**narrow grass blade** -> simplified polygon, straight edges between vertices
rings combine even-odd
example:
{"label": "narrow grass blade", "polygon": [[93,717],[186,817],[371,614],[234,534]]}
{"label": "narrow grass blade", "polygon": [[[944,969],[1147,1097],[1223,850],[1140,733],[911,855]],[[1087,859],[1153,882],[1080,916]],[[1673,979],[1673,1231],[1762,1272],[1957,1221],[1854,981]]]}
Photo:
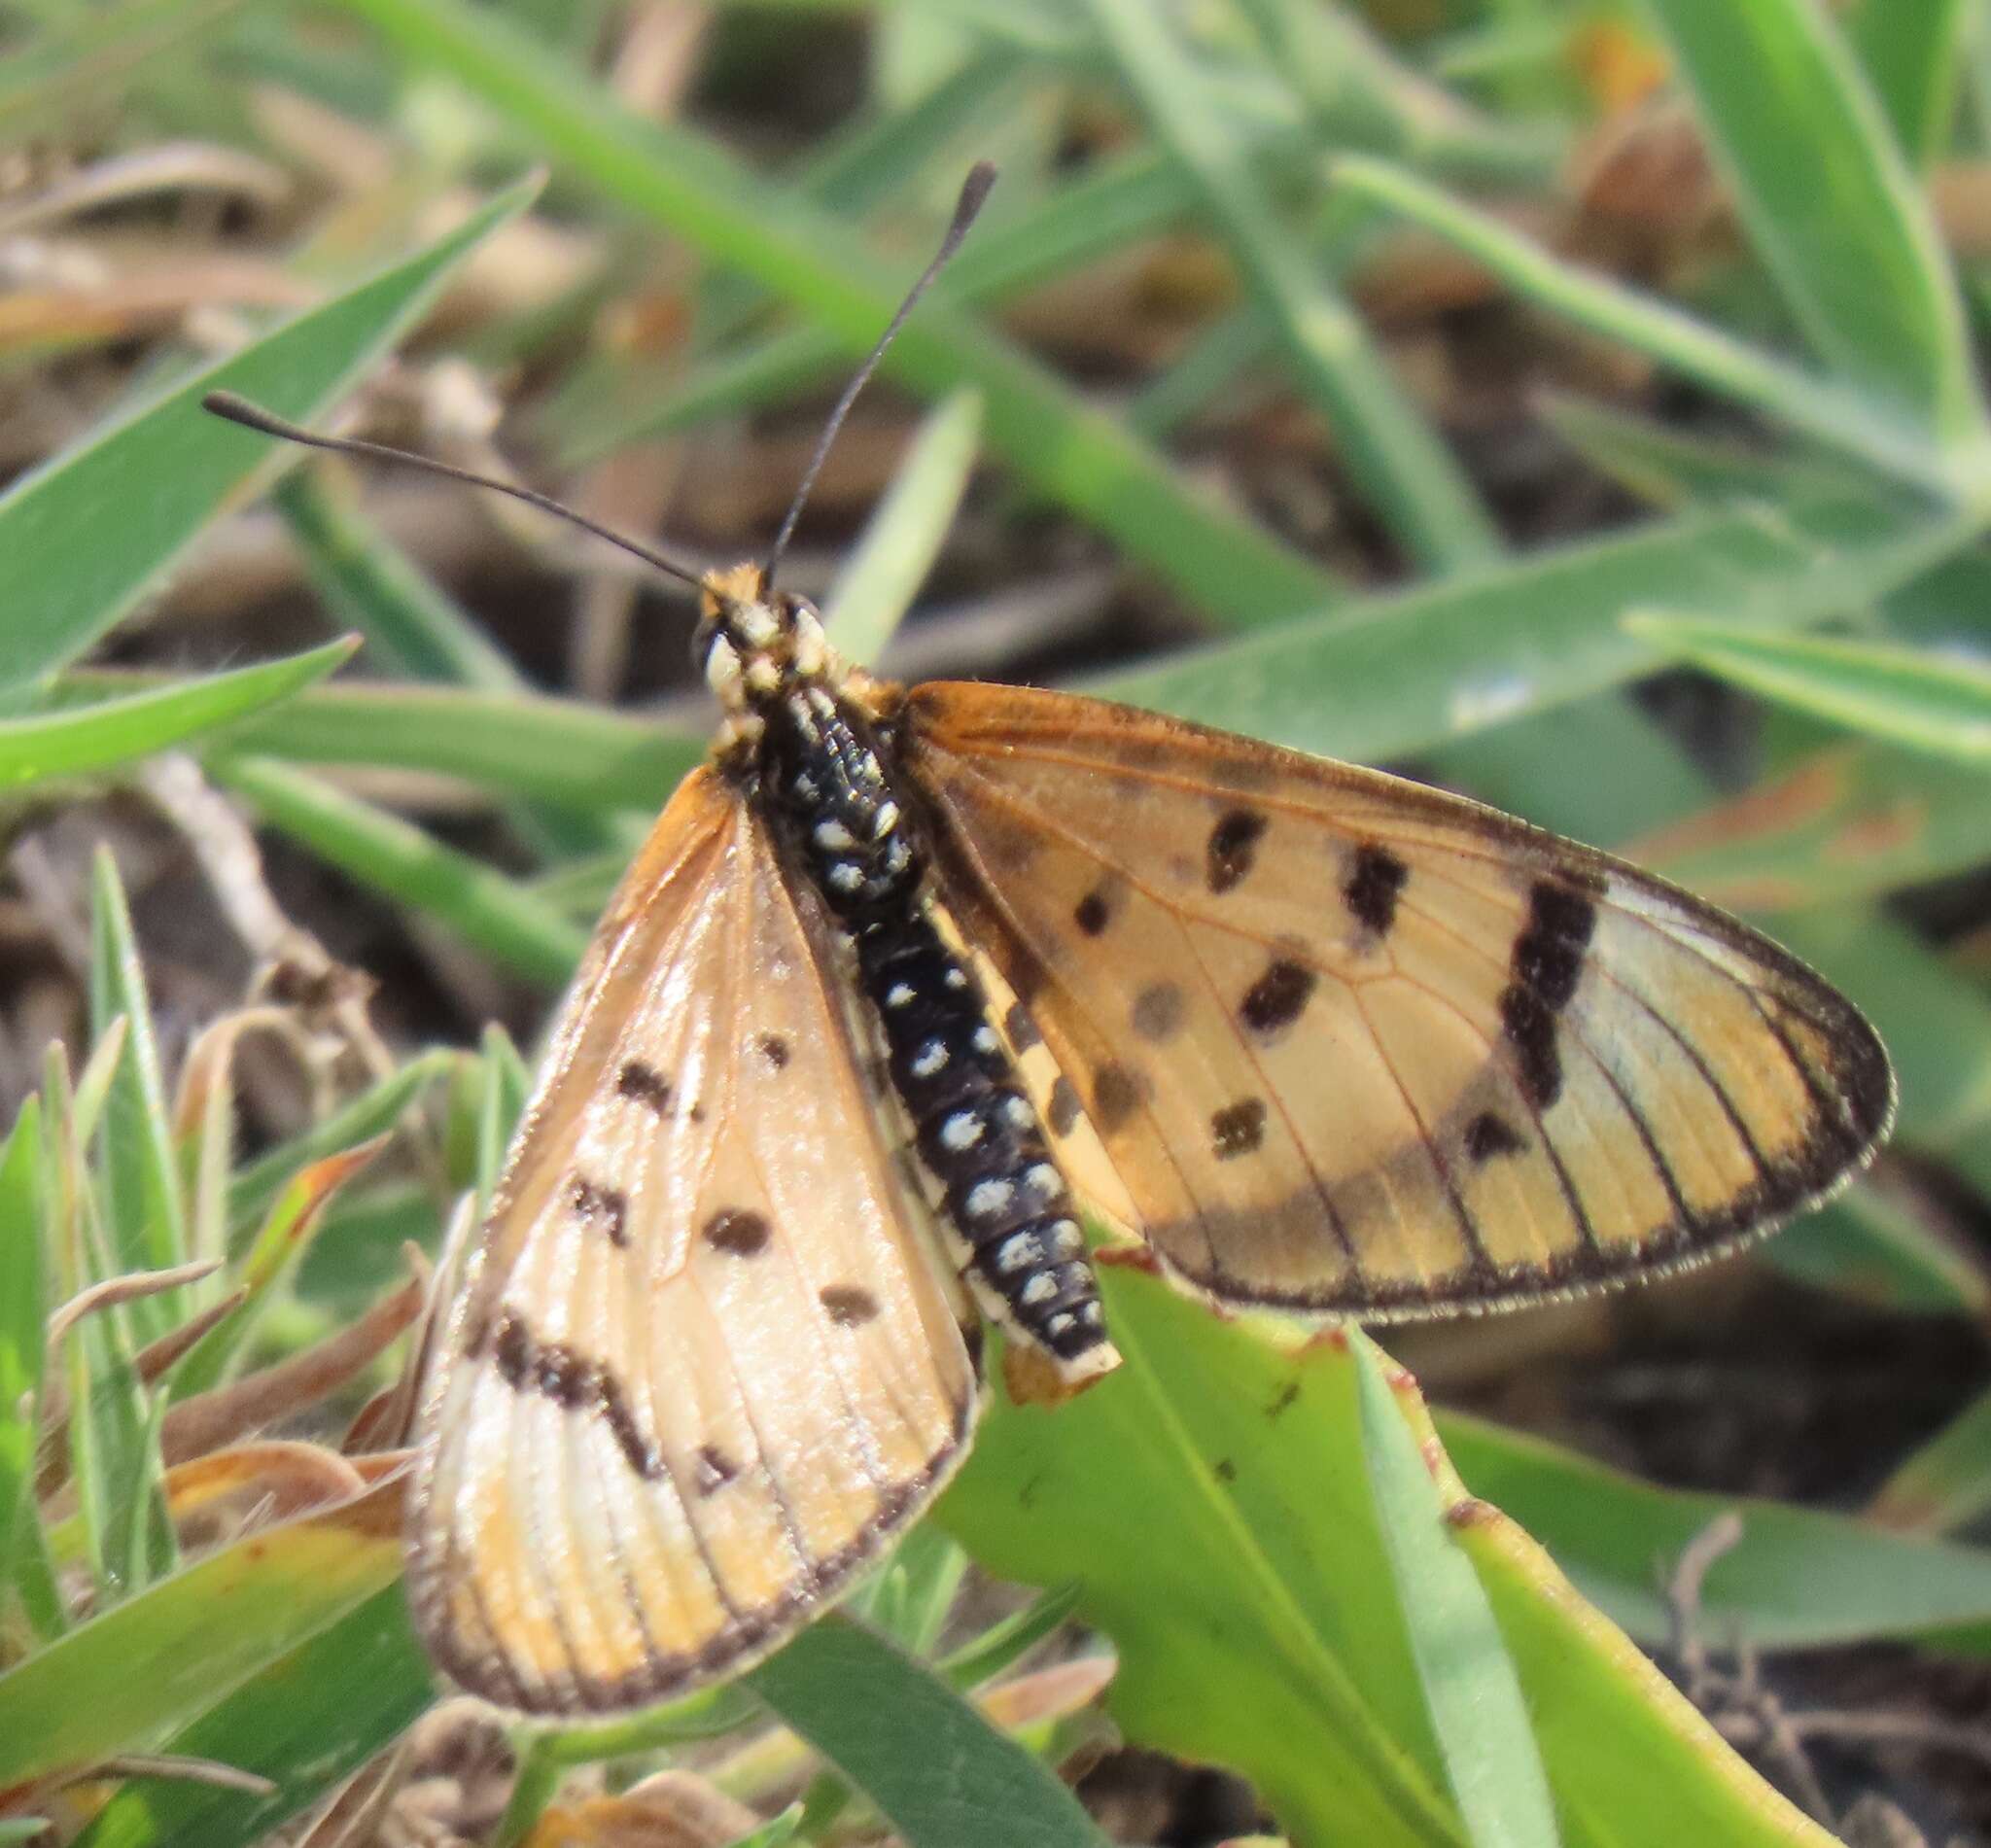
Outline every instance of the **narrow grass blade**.
{"label": "narrow grass blade", "polygon": [[971,389],[953,393],[926,417],[886,495],[840,570],[822,608],[831,641],[846,658],[860,664],[874,664],[912,603],[948,536],[974,465],[981,424],[981,399]]}
{"label": "narrow grass blade", "polygon": [[1936,1535],[1956,1532],[1991,1509],[1991,1391],[1976,1398],[1899,1465],[1865,1509],[1868,1519],[1898,1531]]}
{"label": "narrow grass blade", "polygon": [[[125,1045],[111,1076],[99,1140],[112,1262],[119,1271],[167,1270],[188,1260],[185,1187],[173,1142],[170,1111],[142,960],[115,857],[102,847],[94,858],[90,994],[92,1033],[103,1037],[118,1019],[125,1022]],[[131,1304],[130,1320],[141,1341],[153,1340],[185,1315],[189,1306],[178,1291]]]}
{"label": "narrow grass blade", "polygon": [[1530,1726],[1524,1697],[1479,1578],[1450,1535],[1428,1465],[1383,1376],[1384,1359],[1366,1339],[1350,1337],[1365,1463],[1409,1640],[1455,1804],[1475,1848],[1555,1848],[1560,1839],[1550,1791]]}
{"label": "narrow grass blade", "polygon": [[541,904],[515,882],[450,848],[384,810],[338,792],[321,781],[262,757],[231,757],[209,766],[216,781],[250,800],[268,823],[282,829],[347,873],[415,910],[445,924],[481,951],[545,987],[558,987],[570,977],[586,941],[586,933]]}
{"label": "narrow grass blade", "polygon": [[33,472],[0,499],[0,555],[8,558],[10,616],[0,637],[0,688],[17,687],[81,655],[132,606],[263,459],[267,442],[208,416],[198,408],[204,393],[230,389],[293,420],[310,421],[384,352],[435,295],[448,275],[493,230],[531,203],[537,185],[512,187],[429,247],[294,320]]}
{"label": "narrow grass blade", "polygon": [[1925,173],[1945,151],[1956,107],[1964,40],[1973,29],[1976,10],[1969,0],[1923,0],[1922,4],[1904,7],[1888,0],[1861,0],[1845,15],[1844,29],[1884,110],[1896,139],[1911,167]]}
{"label": "narrow grass blade", "polygon": [[[680,125],[645,122],[493,15],[456,0],[343,0],[346,9],[372,21],[409,56],[449,73],[540,141],[564,169],[689,239],[716,260],[736,266],[837,333],[854,354],[868,348],[895,307],[902,283],[873,263],[854,261],[849,228],[797,199],[758,184],[716,144]],[[1333,594],[1325,574],[1249,523],[1211,506],[1154,455],[1013,346],[939,296],[909,321],[887,363],[887,371],[926,397],[972,384],[985,395],[989,443],[1033,484],[1148,563],[1219,619],[1244,627],[1311,607]]]}
{"label": "narrow grass blade", "polygon": [[86,1623],[0,1676],[0,1787],[87,1766],[124,1750],[149,1750],[395,1579],[402,1560],[398,1495],[377,1491],[329,1514],[260,1531],[218,1552]]}
{"label": "narrow grass blade", "polygon": [[115,697],[83,706],[64,706],[0,721],[0,788],[17,789],[53,778],[98,774],[162,749],[195,740],[284,698],[327,675],[350,657],[359,644],[357,638],[348,638],[289,658]]}
{"label": "narrow grass blade", "polygon": [[1466,206],[1406,170],[1362,156],[1336,158],[1332,169],[1337,185],[1412,220],[1474,257],[1524,298],[1611,340],[1622,342],[1681,375],[1902,479],[1950,495],[1959,482],[1951,460],[1896,406],[1862,396],[1844,383],[1813,374],[1720,331],[1670,304],[1567,262],[1490,215]]}
{"label": "narrow grass blade", "polygon": [[49,1591],[44,1572],[38,1572],[39,1535],[32,1492],[40,1393],[46,1347],[44,1322],[51,1306],[44,1278],[43,1144],[39,1100],[29,1097],[0,1149],[0,1591],[14,1587],[36,1614],[38,1629],[49,1616]]}
{"label": "narrow grass blade", "polygon": [[[1817,355],[1836,377],[1861,396],[1888,405],[1972,475],[1981,476],[1991,452],[1963,309],[1934,218],[1869,86],[1826,9],[1809,0],[1645,0],[1699,110],[1751,237]],[[1815,158],[1792,159],[1793,149],[1814,150]]]}
{"label": "narrow grass blade", "polygon": [[1399,755],[1552,708],[1652,670],[1662,656],[1615,620],[1664,582],[1677,606],[1769,629],[1797,627],[1884,594],[1956,549],[1971,528],[1858,497],[1798,497],[1779,508],[1691,512],[1622,535],[1546,550],[1470,578],[1370,599],[1349,613],[1175,656],[1157,665],[1098,678],[1086,689],[1306,749],[1369,762]]}
{"label": "narrow grass blade", "polygon": [[1500,550],[1497,533],[1466,475],[1395,381],[1357,314],[1292,234],[1277,223],[1249,170],[1244,149],[1208,94],[1201,71],[1173,31],[1170,15],[1139,0],[1089,0],[1093,20],[1115,56],[1122,76],[1158,138],[1192,178],[1213,231],[1224,239],[1261,312],[1283,347],[1297,386],[1328,419],[1358,490],[1373,502],[1399,539],[1428,569],[1449,570],[1485,562]]}
{"label": "narrow grass blade", "polygon": [[[938,1678],[861,1626],[833,1615],[815,1623],[748,1678],[754,1691],[796,1731],[867,1795],[911,1848],[1011,1848],[1022,1840],[1042,1848],[1105,1848],[1105,1839],[1075,1799],[1044,1765],[993,1726]],[[881,1713],[894,1716],[890,1727],[877,1724]]]}
{"label": "narrow grass blade", "polygon": [[1699,1616],[1711,1639],[1740,1634],[1764,1651],[1938,1634],[1962,1626],[1991,1625],[1991,1552],[1882,1531],[1846,1517],[1768,1501],[1660,1488],[1549,1443],[1459,1413],[1440,1413],[1436,1422],[1454,1464],[1472,1492],[1496,1504],[1549,1549],[1588,1599],[1643,1643],[1663,1644],[1672,1621],[1655,1578],[1654,1561],[1673,1558],[1719,1515],[1733,1510],[1742,1517],[1743,1539],[1714,1565],[1703,1586]]}
{"label": "narrow grass blade", "polygon": [[1763,636],[1720,622],[1639,612],[1624,617],[1625,627],[1661,649],[1747,690],[1862,732],[1978,768],[1991,767],[1991,671],[1980,664],[1893,645],[1804,636]]}
{"label": "narrow grass blade", "polygon": [[436,1699],[431,1670],[408,1625],[401,1588],[390,1585],[266,1666],[172,1736],[165,1749],[175,1754],[211,1759],[268,1779],[277,1788],[265,1796],[185,1782],[126,1782],[78,1839],[79,1848],[251,1848],[398,1739]]}

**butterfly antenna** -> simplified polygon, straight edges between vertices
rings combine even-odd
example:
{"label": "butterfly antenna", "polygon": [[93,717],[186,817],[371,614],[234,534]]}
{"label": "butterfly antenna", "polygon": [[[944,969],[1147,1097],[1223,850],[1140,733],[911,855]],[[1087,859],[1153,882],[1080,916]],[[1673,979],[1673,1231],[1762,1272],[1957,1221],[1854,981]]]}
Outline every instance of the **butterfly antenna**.
{"label": "butterfly antenna", "polygon": [[303,446],[398,464],[503,494],[558,517],[634,556],[667,575],[699,588],[704,580],[701,573],[634,539],[608,528],[576,510],[536,491],[411,452],[368,441],[329,436],[291,423],[230,392],[211,392],[201,401],[208,412],[257,432]]}
{"label": "butterfly antenna", "polygon": [[917,302],[956,252],[981,209],[997,176],[996,164],[981,160],[971,168],[961,191],[950,225],[934,257],[912,286],[870,353],[834,406],[765,561],[762,580],[771,590],[775,574],[830,449],[856,399],[872,376]]}

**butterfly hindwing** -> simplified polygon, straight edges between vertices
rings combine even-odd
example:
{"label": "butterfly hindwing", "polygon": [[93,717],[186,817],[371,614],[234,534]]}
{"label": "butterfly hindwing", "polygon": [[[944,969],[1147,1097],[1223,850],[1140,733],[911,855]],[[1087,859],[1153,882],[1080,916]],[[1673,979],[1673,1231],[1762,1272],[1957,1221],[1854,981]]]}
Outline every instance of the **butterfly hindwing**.
{"label": "butterfly hindwing", "polygon": [[902,760],[929,809],[950,905],[1023,999],[1097,1128],[1136,1209],[1139,1228],[1170,1269],[1219,1298],[1376,1316],[1489,1306],[1694,1261],[1821,1198],[1869,1153],[1892,1111],[1892,1074],[1872,1030],[1832,989],[1768,941],[1660,880],[1444,792],[1094,700],[1038,691],[938,683],[914,689],[899,715]]}
{"label": "butterfly hindwing", "polygon": [[527,1711],[616,1707],[671,1694],[754,1659],[794,1629],[930,1497],[963,1447],[975,1402],[974,1373],[942,1283],[926,1255],[926,1206],[901,1174],[834,988],[833,948],[782,874],[763,823],[710,771],[699,772],[673,800],[606,919],[569,1002],[488,1220],[472,1245],[423,1405],[422,1458],[411,1513],[410,1605],[437,1658],[470,1690]]}

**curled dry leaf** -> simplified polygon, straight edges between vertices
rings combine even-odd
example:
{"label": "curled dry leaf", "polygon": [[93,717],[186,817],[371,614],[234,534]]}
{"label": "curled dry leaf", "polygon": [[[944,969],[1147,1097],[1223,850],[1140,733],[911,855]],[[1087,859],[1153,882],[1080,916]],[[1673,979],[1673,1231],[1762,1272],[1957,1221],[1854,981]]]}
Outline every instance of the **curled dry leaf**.
{"label": "curled dry leaf", "polygon": [[763,1819],[693,1772],[668,1769],[639,1783],[620,1796],[590,1798],[545,1811],[527,1839],[526,1848],[724,1848],[762,1825]]}
{"label": "curled dry leaf", "polygon": [[52,1353],[74,1325],[85,1316],[107,1308],[138,1300],[203,1279],[220,1268],[216,1260],[204,1260],[157,1271],[123,1273],[87,1287],[55,1310],[48,1322],[47,1342]]}
{"label": "curled dry leaf", "polygon": [[1085,1709],[1102,1694],[1113,1679],[1118,1661],[1109,1654],[1079,1657],[1014,1677],[977,1695],[977,1703],[991,1721],[1006,1731],[1063,1719]]}
{"label": "curled dry leaf", "polygon": [[204,1455],[236,1439],[311,1407],[357,1376],[420,1316],[427,1294],[427,1278],[418,1275],[368,1308],[361,1318],[304,1352],[229,1384],[186,1400],[166,1413],[161,1437],[162,1452],[169,1465]]}
{"label": "curled dry leaf", "polygon": [[259,1525],[342,1502],[363,1493],[368,1484],[360,1472],[334,1451],[304,1442],[267,1441],[228,1448],[174,1466],[164,1478],[167,1505],[184,1548],[196,1551],[230,1537],[255,1518]]}

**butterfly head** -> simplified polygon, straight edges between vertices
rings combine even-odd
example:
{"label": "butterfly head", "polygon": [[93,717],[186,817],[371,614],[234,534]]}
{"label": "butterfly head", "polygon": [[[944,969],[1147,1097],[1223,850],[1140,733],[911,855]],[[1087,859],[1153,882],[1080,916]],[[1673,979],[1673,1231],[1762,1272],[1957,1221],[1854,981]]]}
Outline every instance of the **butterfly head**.
{"label": "butterfly head", "polygon": [[694,641],[694,654],[729,719],[751,721],[799,685],[829,678],[834,662],[818,611],[807,600],[787,592],[770,590],[763,567],[751,563],[707,574],[702,582],[702,611]]}

